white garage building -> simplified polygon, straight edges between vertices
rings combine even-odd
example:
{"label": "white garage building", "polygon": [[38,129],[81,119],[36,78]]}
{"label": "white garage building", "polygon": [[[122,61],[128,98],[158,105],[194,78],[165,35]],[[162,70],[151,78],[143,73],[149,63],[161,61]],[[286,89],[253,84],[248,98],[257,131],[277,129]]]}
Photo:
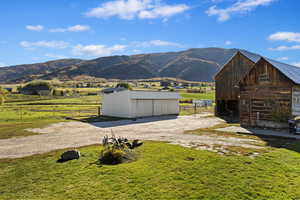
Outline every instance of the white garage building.
{"label": "white garage building", "polygon": [[127,118],[133,118],[154,116],[167,115],[175,115],[179,114],[179,102],[180,96],[177,92],[145,91],[119,90],[118,89],[112,89],[108,92],[102,92],[102,115],[107,116]]}

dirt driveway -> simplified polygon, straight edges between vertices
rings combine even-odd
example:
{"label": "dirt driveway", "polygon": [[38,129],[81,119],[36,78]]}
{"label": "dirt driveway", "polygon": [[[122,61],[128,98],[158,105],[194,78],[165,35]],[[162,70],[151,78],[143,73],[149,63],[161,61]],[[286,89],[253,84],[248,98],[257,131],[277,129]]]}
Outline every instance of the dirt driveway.
{"label": "dirt driveway", "polygon": [[104,135],[110,135],[113,131],[116,136],[126,137],[130,139],[134,139],[158,141],[163,141],[188,147],[194,147],[202,149],[212,145],[239,146],[247,148],[260,148],[252,143],[255,142],[248,138],[242,138],[202,135],[184,134],[184,131],[210,127],[223,122],[221,119],[204,115],[192,115],[194,116],[164,117],[160,117],[141,119],[135,121],[129,120],[95,123],[91,124],[79,122],[65,122],[53,124],[45,128],[39,129],[29,129],[31,131],[43,134],[19,138],[15,138],[0,140],[0,158],[17,158],[49,152],[54,150],[95,144],[99,144]]}

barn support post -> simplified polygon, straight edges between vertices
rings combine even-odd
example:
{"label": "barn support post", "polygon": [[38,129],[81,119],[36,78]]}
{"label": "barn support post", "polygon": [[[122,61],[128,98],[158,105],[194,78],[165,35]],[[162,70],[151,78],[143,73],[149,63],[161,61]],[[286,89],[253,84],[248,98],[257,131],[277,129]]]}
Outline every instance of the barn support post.
{"label": "barn support post", "polygon": [[101,115],[101,107],[99,105],[98,110],[98,117],[102,116]]}

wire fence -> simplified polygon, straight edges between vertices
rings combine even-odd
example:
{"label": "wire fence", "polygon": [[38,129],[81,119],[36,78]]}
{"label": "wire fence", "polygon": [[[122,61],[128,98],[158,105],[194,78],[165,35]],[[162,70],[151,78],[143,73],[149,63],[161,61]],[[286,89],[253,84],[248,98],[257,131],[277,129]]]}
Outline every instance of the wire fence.
{"label": "wire fence", "polygon": [[[0,121],[16,121],[20,120],[22,121],[26,120],[28,121],[37,119],[63,119],[90,118],[94,117],[101,116],[101,104],[99,105],[41,105],[24,105],[16,106],[18,105],[10,106],[0,106]],[[213,107],[209,106],[205,107],[193,105],[186,105],[184,106],[180,106],[180,114],[183,115],[197,114],[209,111],[213,111]]]}
{"label": "wire fence", "polygon": [[47,105],[31,106],[0,106],[0,121],[20,120],[24,120],[47,119],[70,118],[77,118],[86,117],[84,118],[99,116],[101,108],[100,106],[81,106],[83,105],[78,106],[54,105]]}
{"label": "wire fence", "polygon": [[200,106],[196,104],[197,105],[190,105],[180,106],[180,114],[183,115],[199,114],[205,112],[212,112],[214,111],[214,107],[213,105],[209,106]]}

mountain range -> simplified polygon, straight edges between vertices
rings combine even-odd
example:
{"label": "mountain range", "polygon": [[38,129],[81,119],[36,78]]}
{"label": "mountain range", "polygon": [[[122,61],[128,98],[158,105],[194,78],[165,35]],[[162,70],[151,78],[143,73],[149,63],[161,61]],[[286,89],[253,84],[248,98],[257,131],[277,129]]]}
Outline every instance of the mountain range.
{"label": "mountain range", "polygon": [[49,61],[44,63],[28,64],[5,67],[0,67],[0,83],[18,83],[30,81],[36,79],[56,79],[71,80],[76,77],[84,75],[94,77],[112,79],[120,79],[124,80],[133,79],[145,79],[159,77],[170,77],[193,81],[213,81],[213,78],[216,73],[239,49],[207,48],[193,48],[185,51],[175,52],[157,53],[141,54],[128,56],[124,55],[120,56],[114,56],[102,57],[90,60],[72,59],[64,59]]}

